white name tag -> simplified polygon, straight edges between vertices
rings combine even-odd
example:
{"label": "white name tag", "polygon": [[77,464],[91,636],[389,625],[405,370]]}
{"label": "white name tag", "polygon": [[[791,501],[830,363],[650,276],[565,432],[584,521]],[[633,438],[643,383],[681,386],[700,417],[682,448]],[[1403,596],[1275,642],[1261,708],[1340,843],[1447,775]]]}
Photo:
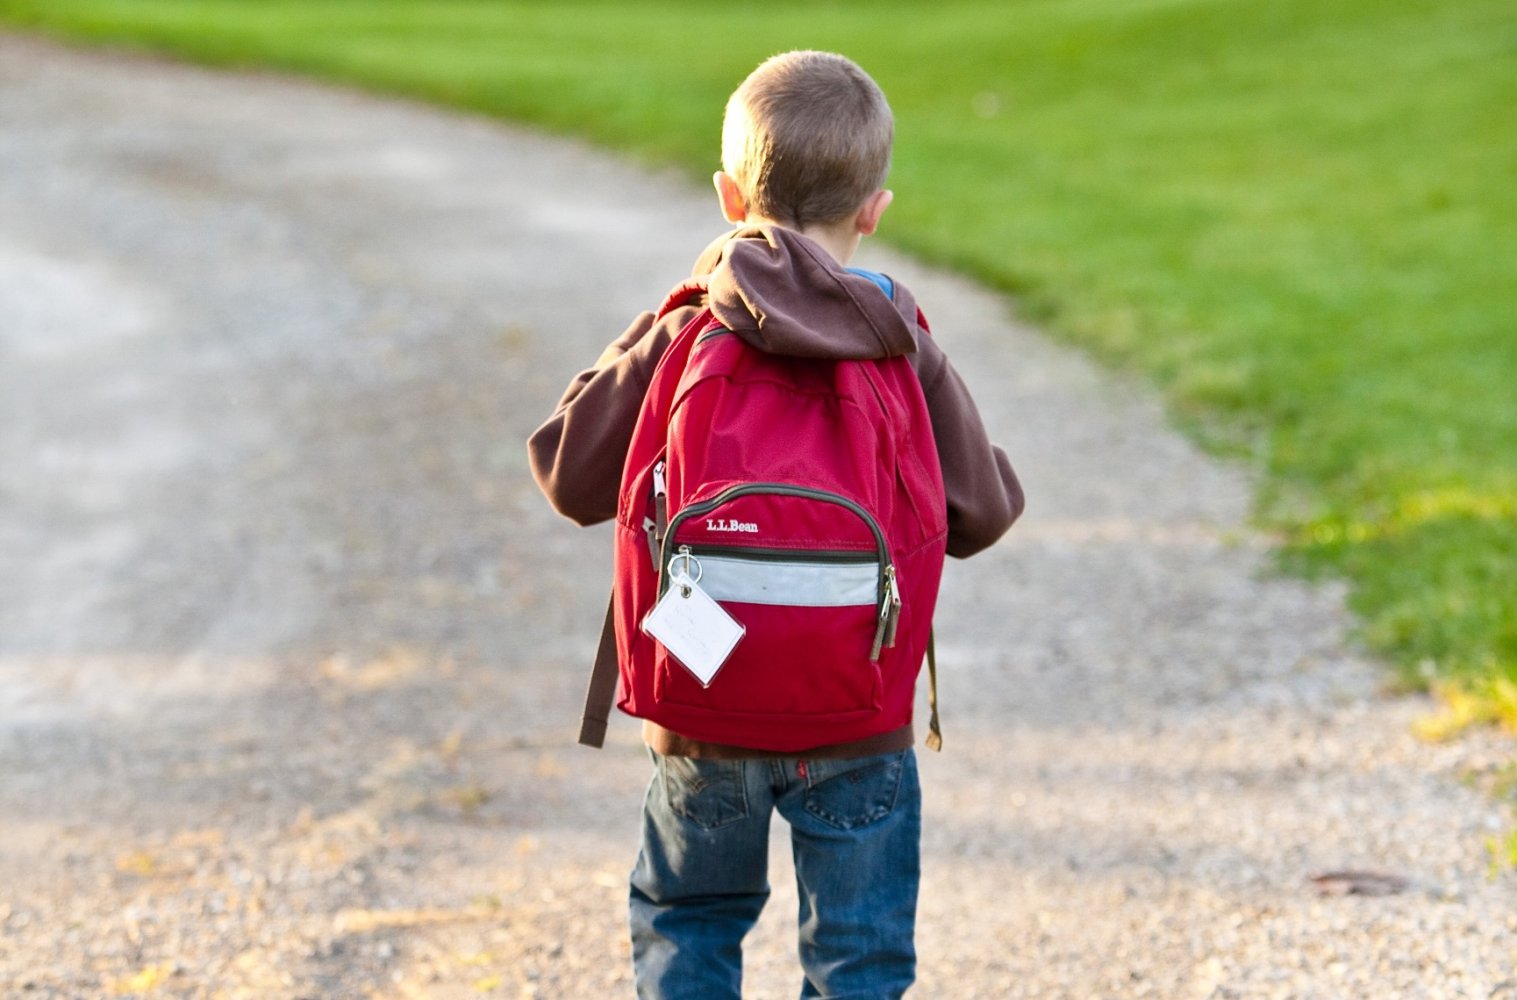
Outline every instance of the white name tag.
{"label": "white name tag", "polygon": [[686,574],[681,572],[672,576],[665,594],[645,618],[642,627],[644,632],[661,643],[670,654],[705,686],[709,686],[714,677],[745,633],[745,627],[734,619]]}

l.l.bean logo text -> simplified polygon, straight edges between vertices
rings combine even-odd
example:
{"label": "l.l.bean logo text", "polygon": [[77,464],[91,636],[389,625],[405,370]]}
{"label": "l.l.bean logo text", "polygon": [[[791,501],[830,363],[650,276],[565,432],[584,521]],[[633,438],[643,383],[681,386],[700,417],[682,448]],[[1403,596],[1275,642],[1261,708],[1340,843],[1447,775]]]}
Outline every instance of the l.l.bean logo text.
{"label": "l.l.bean logo text", "polygon": [[732,519],[708,518],[706,522],[706,529],[711,532],[734,533],[757,533],[759,529],[755,522],[745,522]]}

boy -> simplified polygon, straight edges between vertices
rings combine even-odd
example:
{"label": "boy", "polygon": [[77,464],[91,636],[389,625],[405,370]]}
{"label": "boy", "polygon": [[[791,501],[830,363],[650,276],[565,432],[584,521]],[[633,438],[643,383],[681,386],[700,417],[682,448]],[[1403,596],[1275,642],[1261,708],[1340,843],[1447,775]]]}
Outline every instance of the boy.
{"label": "boy", "polygon": [[[768,828],[772,810],[789,820],[800,896],[800,956],[805,976],[801,997],[876,999],[902,996],[915,977],[914,926],[919,870],[920,797],[911,724],[876,736],[787,755],[692,739],[645,720],[644,737],[656,767],[644,807],[641,851],[631,878],[630,919],[638,997],[660,1000],[737,1000],[741,994],[741,942],[766,901]],[[874,233],[893,196],[885,187],[894,127],[884,95],[864,71],[841,55],[791,51],[759,65],[728,101],[722,135],[723,169],[714,179],[723,216],[737,227],[702,253],[693,272],[709,280],[706,304],[720,323],[757,349],[774,355],[833,359],[908,356],[923,388],[947,496],[947,554],[964,558],[994,543],[1022,511],[1022,492],[1004,452],[990,444],[974,403],[934,339],[919,329],[914,298],[885,276],[845,268],[863,237]],[[558,511],[584,525],[615,517],[622,468],[642,399],[656,365],[673,337],[699,310],[688,304],[656,320],[647,312],[572,382],[554,414],[530,439],[529,448],[538,483]]]}

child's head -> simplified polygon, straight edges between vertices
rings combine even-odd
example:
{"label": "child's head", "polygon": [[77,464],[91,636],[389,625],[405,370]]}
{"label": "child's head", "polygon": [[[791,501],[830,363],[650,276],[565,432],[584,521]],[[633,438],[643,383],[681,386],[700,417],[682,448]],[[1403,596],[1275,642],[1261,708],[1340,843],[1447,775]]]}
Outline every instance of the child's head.
{"label": "child's head", "polygon": [[801,230],[849,222],[871,198],[881,192],[889,168],[893,133],[893,117],[883,92],[859,66],[841,55],[815,51],[797,51],[774,56],[756,68],[728,99],[722,134],[722,165],[748,217],[757,217]]}

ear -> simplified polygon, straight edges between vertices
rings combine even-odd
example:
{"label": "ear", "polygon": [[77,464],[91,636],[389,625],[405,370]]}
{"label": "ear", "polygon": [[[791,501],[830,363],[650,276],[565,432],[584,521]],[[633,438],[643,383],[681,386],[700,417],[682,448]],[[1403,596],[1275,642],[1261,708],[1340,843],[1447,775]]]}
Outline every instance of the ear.
{"label": "ear", "polygon": [[861,236],[870,236],[876,231],[882,216],[893,200],[893,191],[882,189],[867,198],[855,217],[855,228]]}
{"label": "ear", "polygon": [[737,225],[747,220],[748,208],[740,188],[735,180],[729,174],[719,171],[714,174],[713,179],[723,216],[730,223]]}

